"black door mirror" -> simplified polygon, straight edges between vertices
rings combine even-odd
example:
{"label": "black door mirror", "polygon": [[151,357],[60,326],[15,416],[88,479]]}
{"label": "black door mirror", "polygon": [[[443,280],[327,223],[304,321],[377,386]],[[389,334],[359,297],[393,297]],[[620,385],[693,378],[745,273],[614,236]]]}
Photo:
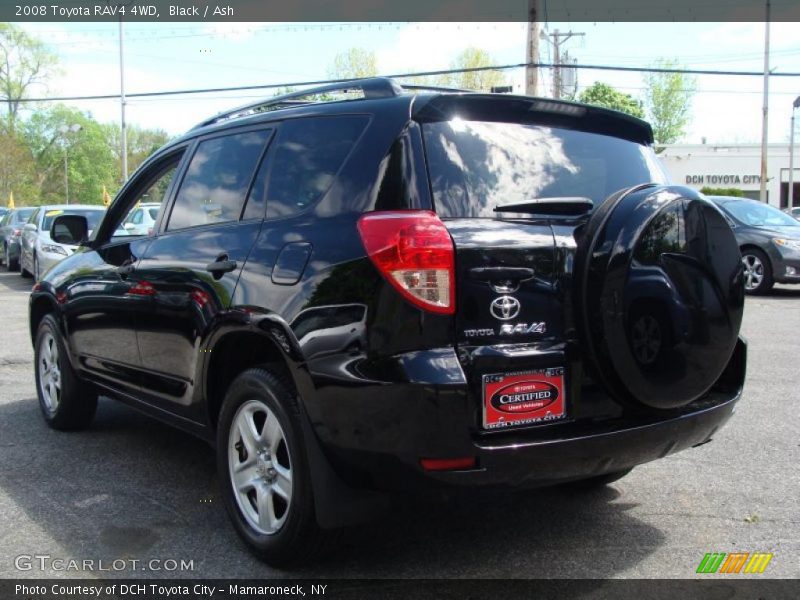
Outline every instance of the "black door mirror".
{"label": "black door mirror", "polygon": [[57,243],[69,245],[78,245],[84,242],[88,237],[88,222],[85,216],[78,215],[62,215],[54,218],[50,231],[50,236],[53,241]]}

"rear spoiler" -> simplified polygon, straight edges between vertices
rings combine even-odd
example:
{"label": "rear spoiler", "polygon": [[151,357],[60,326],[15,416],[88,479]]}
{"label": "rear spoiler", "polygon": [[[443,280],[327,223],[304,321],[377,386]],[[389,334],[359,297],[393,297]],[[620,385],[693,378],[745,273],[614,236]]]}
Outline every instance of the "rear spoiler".
{"label": "rear spoiler", "polygon": [[651,127],[647,122],[624,113],[596,106],[543,98],[493,94],[437,94],[416,97],[411,117],[418,122],[442,121],[457,117],[467,120],[473,120],[532,124],[570,129],[611,136],[651,146],[654,140]]}

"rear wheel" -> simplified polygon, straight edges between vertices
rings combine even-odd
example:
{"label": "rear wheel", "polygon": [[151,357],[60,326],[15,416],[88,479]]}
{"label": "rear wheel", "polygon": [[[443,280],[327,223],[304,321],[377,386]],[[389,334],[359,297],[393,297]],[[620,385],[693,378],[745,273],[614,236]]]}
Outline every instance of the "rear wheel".
{"label": "rear wheel", "polygon": [[284,566],[305,562],[321,550],[321,541],[329,535],[320,529],[316,521],[309,465],[304,445],[298,400],[285,383],[265,369],[252,368],[239,375],[230,386],[221,411],[218,430],[217,459],[224,502],[236,530],[255,554],[270,564]]}
{"label": "rear wheel", "polygon": [[764,294],[770,291],[774,284],[771,264],[766,254],[761,250],[754,248],[749,248],[742,251],[742,262],[744,266],[745,288],[746,293],[754,295]]}
{"label": "rear wheel", "polygon": [[5,246],[4,254],[5,258],[4,261],[7,271],[11,272],[16,271],[19,267],[19,261],[18,257],[12,259],[8,245]]}
{"label": "rear wheel", "polygon": [[61,334],[55,318],[51,315],[46,315],[40,323],[37,334],[35,348],[35,373],[39,403],[44,419],[50,427],[60,430],[73,430],[86,428],[90,425],[95,415],[97,404],[97,393],[89,386],[81,381],[71,366]]}

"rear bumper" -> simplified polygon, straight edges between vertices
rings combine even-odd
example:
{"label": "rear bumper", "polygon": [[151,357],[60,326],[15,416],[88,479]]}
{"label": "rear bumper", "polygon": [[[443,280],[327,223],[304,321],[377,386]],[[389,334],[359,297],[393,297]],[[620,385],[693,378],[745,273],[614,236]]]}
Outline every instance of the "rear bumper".
{"label": "rear bumper", "polygon": [[[476,425],[479,409],[466,384],[437,385],[432,382],[412,384],[407,381],[377,387],[363,382],[344,389],[326,384],[316,387],[323,397],[305,398],[311,422],[325,452],[338,474],[351,486],[377,490],[406,491],[440,486],[517,487],[538,487],[600,475],[633,467],[709,441],[733,414],[743,386],[746,360],[746,343],[741,339],[725,372],[711,391],[703,398],[680,409],[660,413],[624,410],[609,418],[582,418],[550,425],[486,432]],[[425,471],[419,462],[423,458],[460,458],[475,457],[475,468],[457,471]],[[439,352],[436,365],[443,370],[448,362]],[[585,393],[584,404],[597,399]],[[341,369],[353,373],[358,369]],[[602,401],[611,402],[604,394]]]}
{"label": "rear bumper", "polygon": [[652,461],[708,441],[723,426],[733,413],[740,394],[710,408],[675,418],[630,428],[567,439],[500,446],[477,446],[478,469],[470,471],[426,473],[429,478],[452,485],[527,486],[541,486],[590,477],[629,468]]}

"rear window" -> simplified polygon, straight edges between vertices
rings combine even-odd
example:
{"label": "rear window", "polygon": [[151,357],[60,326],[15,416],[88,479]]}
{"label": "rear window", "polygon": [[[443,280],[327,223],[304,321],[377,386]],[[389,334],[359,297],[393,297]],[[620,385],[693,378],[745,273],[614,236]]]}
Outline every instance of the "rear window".
{"label": "rear window", "polygon": [[612,193],[624,188],[647,182],[666,183],[666,177],[650,148],[630,141],[599,134],[527,124],[472,121],[456,119],[422,125],[434,202],[437,213],[444,217],[495,217],[493,210],[498,205],[516,203],[550,197],[588,197],[597,206]]}
{"label": "rear window", "polygon": [[13,213],[13,218],[16,223],[26,223],[30,218],[34,211],[34,209],[30,209],[28,210],[20,210]]}
{"label": "rear window", "polygon": [[734,201],[723,204],[724,208],[745,224],[756,227],[796,227],[800,228],[800,223],[792,217],[773,207],[754,201]]}

